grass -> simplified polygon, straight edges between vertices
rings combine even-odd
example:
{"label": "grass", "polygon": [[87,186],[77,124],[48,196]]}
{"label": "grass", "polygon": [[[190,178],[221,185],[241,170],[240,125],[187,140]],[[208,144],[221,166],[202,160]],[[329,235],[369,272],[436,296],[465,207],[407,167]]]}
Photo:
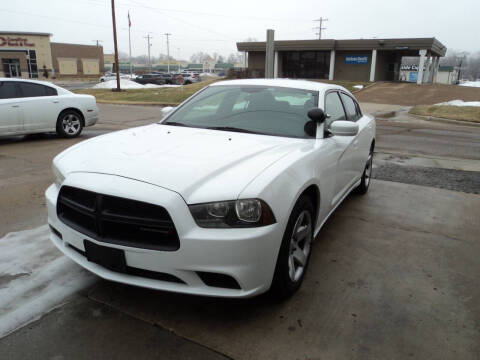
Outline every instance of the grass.
{"label": "grass", "polygon": [[[74,90],[75,93],[82,94],[89,94],[95,96],[98,103],[124,104],[176,106],[202,88],[212,83],[220,80],[214,79],[191,84],[176,88],[131,89],[127,89],[120,92],[115,92],[108,89],[82,89]],[[333,83],[342,86],[352,92],[358,91],[352,86],[359,85],[367,86],[370,82],[354,81],[333,81],[323,80],[320,82]]]}
{"label": "grass", "polygon": [[108,89],[82,89],[74,90],[75,93],[80,94],[89,94],[95,96],[98,103],[128,104],[145,105],[169,105],[173,106],[177,105],[196,92],[206,86],[219,80],[210,80],[178,87],[145,89],[129,89],[119,92],[115,92]]}
{"label": "grass", "polygon": [[480,123],[480,107],[462,106],[434,105],[419,105],[414,107],[409,111],[411,114],[441,118],[456,120],[460,120],[473,122]]}

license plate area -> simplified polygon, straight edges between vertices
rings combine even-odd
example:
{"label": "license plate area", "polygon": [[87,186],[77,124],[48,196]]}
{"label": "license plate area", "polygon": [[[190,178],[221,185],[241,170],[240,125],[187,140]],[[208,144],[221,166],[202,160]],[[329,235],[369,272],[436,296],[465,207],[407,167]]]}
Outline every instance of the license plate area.
{"label": "license plate area", "polygon": [[86,257],[88,261],[95,263],[110,270],[117,272],[125,273],[127,268],[126,264],[125,255],[124,251],[119,249],[107,247],[99,245],[87,240],[84,240],[84,245]]}

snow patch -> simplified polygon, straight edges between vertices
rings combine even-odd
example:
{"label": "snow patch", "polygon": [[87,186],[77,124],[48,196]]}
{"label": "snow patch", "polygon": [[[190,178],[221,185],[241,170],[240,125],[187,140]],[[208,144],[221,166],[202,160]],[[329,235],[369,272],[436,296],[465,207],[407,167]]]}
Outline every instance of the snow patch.
{"label": "snow patch", "polygon": [[61,253],[49,239],[50,231],[47,225],[45,225],[34,229],[10,233],[0,239],[0,337],[5,335],[30,322],[35,320],[64,302],[69,296],[90,285],[95,281],[96,277],[76,264]]}
{"label": "snow patch", "polygon": [[466,82],[459,84],[459,86],[476,87],[480,87],[480,81],[466,81]]}
{"label": "snow patch", "polygon": [[[120,79],[120,85],[121,89],[138,89],[155,88],[178,87],[182,85],[165,85],[147,84],[143,85],[133,81],[125,79]],[[101,82],[93,86],[93,88],[100,89],[113,89],[117,87],[117,83],[115,78],[115,80],[108,80],[110,81]]]}
{"label": "snow patch", "polygon": [[353,88],[358,89],[359,89],[359,90],[364,88],[364,85],[354,85]]}
{"label": "snow patch", "polygon": [[480,105],[480,101],[477,101],[465,102],[462,100],[452,100],[450,101],[444,102],[436,104],[434,105],[438,105],[440,106],[444,105],[455,106],[468,106],[479,107]]}

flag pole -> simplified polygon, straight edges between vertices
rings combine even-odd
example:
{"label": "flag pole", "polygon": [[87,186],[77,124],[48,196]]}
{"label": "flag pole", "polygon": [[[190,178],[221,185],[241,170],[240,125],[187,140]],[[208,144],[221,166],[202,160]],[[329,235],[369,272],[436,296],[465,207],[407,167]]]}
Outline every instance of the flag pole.
{"label": "flag pole", "polygon": [[132,69],[131,50],[131,24],[129,12],[128,12],[129,30],[129,54],[130,72],[130,77],[131,79],[133,74]]}

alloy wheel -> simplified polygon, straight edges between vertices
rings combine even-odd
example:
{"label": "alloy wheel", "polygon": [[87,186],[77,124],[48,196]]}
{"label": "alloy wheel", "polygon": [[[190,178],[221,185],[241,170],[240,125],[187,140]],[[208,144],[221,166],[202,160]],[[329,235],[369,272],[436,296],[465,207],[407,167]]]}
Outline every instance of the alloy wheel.
{"label": "alloy wheel", "polygon": [[304,210],[299,215],[295,223],[295,224],[290,242],[290,248],[288,260],[288,271],[290,279],[293,282],[300,280],[304,272],[311,249],[312,235],[312,221],[310,212]]}
{"label": "alloy wheel", "polygon": [[81,127],[81,123],[80,119],[77,115],[73,114],[66,114],[62,120],[62,127],[66,134],[70,135],[74,135],[78,133],[80,131]]}

